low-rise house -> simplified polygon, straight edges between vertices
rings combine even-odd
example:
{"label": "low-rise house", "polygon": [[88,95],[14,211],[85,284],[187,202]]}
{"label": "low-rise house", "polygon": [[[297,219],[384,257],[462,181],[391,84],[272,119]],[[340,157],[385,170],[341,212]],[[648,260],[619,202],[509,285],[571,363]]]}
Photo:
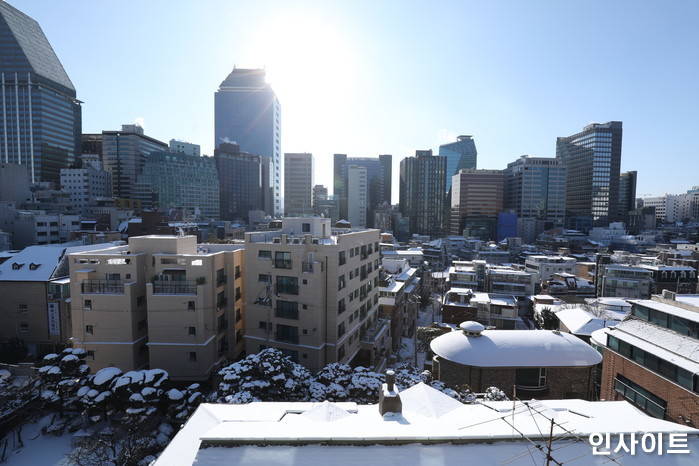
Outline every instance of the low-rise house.
{"label": "low-rise house", "polygon": [[592,399],[594,391],[594,380],[595,366],[602,361],[602,356],[589,345],[572,335],[558,331],[538,330],[486,330],[483,325],[473,321],[461,323],[460,329],[438,337],[431,342],[431,349],[435,355],[433,359],[433,377],[448,384],[468,384],[474,392],[482,392],[491,386],[499,386],[508,396],[522,399],[569,398]]}

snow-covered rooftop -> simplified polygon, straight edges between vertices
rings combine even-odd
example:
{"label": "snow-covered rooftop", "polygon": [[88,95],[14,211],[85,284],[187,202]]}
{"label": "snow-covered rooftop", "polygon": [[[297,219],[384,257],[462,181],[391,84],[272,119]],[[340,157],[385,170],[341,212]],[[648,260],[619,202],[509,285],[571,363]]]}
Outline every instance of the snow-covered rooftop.
{"label": "snow-covered rooftop", "polygon": [[590,346],[575,336],[570,334],[545,330],[485,330],[478,337],[468,336],[459,331],[450,332],[433,340],[430,345],[433,352],[444,359],[464,365],[482,367],[559,367],[590,366],[600,363],[602,359],[601,355]]}
{"label": "snow-covered rooftop", "polygon": [[668,314],[687,319],[692,321],[699,322],[699,311],[690,310],[662,302],[651,300],[629,300],[630,303],[634,304],[638,304],[648,308],[655,309]]}
{"label": "snow-covered rooftop", "polygon": [[57,266],[63,257],[67,254],[101,249],[112,244],[111,243],[106,244],[85,245],[77,246],[68,246],[64,244],[59,244],[36,246],[30,246],[15,254],[4,262],[0,264],[0,281],[48,281],[52,278]]}
{"label": "snow-covered rooftop", "polygon": [[560,321],[569,329],[571,333],[575,335],[590,336],[596,330],[607,327],[615,326],[623,319],[624,315],[620,313],[616,316],[610,316],[617,318],[608,319],[610,318],[597,317],[582,308],[570,308],[554,312]]}
{"label": "snow-covered rooftop", "polygon": [[614,329],[606,329],[606,333],[654,355],[662,359],[670,362],[693,373],[699,373],[699,340],[689,337],[640,319],[632,317],[617,325]]}
{"label": "snow-covered rooftop", "polygon": [[[581,464],[594,463],[597,458],[608,462],[609,456],[594,457],[588,441],[590,433],[687,433],[692,450],[699,448],[699,430],[647,416],[624,401],[590,402],[579,400],[559,400],[520,402],[486,402],[482,404],[464,405],[424,384],[418,384],[400,393],[403,412],[380,415],[377,405],[356,405],[349,403],[320,403],[260,402],[243,405],[201,405],[157,460],[155,465],[190,464],[204,465],[233,464],[462,464],[468,458],[479,464],[543,464],[546,455],[539,446],[547,444],[553,419],[552,456],[560,464],[582,456]],[[653,454],[623,455],[622,463],[655,465],[669,457]],[[690,455],[676,455],[670,460],[694,464]]]}

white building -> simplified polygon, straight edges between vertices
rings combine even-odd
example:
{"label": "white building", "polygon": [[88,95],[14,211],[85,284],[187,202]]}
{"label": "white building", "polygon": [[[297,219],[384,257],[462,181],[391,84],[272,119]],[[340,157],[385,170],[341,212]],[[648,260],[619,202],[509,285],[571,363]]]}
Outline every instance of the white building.
{"label": "white building", "polygon": [[60,176],[61,190],[70,192],[70,202],[72,207],[80,214],[84,214],[87,206],[96,206],[98,198],[107,198],[111,197],[111,174],[103,169],[101,162],[85,162],[82,168],[65,168],[60,170]]}
{"label": "white building", "polygon": [[348,219],[353,227],[366,227],[367,221],[367,205],[368,197],[367,174],[367,168],[359,165],[351,165],[347,167],[348,199]]}
{"label": "white building", "polygon": [[171,151],[181,153],[198,157],[200,156],[200,145],[178,140],[171,139],[169,143],[169,147]]}

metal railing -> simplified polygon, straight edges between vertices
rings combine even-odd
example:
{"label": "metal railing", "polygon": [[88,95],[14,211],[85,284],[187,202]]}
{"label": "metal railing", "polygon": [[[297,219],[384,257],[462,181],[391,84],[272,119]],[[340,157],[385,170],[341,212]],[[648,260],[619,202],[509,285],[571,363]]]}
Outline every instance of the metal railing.
{"label": "metal railing", "polygon": [[180,281],[158,280],[153,281],[153,295],[161,294],[188,295],[197,295],[197,288],[196,281]]}
{"label": "metal railing", "polygon": [[83,294],[124,294],[124,281],[120,280],[110,280],[88,279],[83,281],[81,287]]}

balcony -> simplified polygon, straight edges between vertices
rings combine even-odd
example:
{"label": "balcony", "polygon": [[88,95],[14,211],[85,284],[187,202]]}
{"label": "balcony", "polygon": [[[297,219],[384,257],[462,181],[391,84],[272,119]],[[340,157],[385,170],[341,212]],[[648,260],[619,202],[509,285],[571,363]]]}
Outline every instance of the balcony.
{"label": "balcony", "polygon": [[360,334],[360,338],[362,342],[372,343],[377,341],[383,333],[383,332],[387,330],[390,324],[390,319],[385,319],[379,318],[373,325],[365,330]]}
{"label": "balcony", "polygon": [[298,285],[284,285],[276,284],[275,287],[275,293],[279,294],[282,293],[287,294],[298,295],[299,293],[299,289]]}
{"label": "balcony", "polygon": [[121,280],[107,280],[89,279],[83,281],[81,286],[83,294],[124,294],[124,282]]}
{"label": "balcony", "polygon": [[153,295],[197,295],[197,285],[196,281],[183,281],[155,280],[153,283]]}
{"label": "balcony", "polygon": [[314,263],[312,262],[302,262],[302,272],[305,273],[313,273],[314,269]]}

